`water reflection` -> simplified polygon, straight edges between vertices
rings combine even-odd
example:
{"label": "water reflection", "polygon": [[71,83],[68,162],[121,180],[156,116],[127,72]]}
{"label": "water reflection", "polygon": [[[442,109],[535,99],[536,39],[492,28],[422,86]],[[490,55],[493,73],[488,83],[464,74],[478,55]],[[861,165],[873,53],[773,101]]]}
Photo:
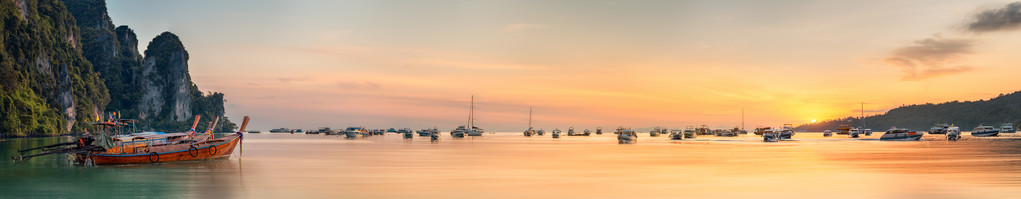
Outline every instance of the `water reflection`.
{"label": "water reflection", "polygon": [[[289,134],[246,134],[243,157],[236,154],[227,160],[146,165],[87,167],[67,165],[66,157],[52,156],[33,160],[25,164],[14,165],[7,159],[0,173],[0,192],[12,197],[138,196],[164,196],[198,198],[509,198],[675,198],[683,197],[715,198],[1018,198],[1021,193],[1021,137],[1010,134],[992,138],[975,138],[968,135],[956,142],[946,141],[943,136],[926,135],[923,141],[890,142],[874,140],[879,134],[857,140],[840,136],[824,137],[816,133],[798,133],[793,140],[768,143],[753,135],[730,137],[707,136],[677,141],[664,137],[641,136],[634,144],[619,145],[614,134],[552,138],[548,135],[525,137],[517,133],[497,133],[477,137],[455,138],[441,136],[440,141],[432,141],[427,137],[404,138],[394,134],[351,139],[340,136]],[[5,158],[15,153],[17,148],[54,143],[66,138],[9,139],[0,143]]]}

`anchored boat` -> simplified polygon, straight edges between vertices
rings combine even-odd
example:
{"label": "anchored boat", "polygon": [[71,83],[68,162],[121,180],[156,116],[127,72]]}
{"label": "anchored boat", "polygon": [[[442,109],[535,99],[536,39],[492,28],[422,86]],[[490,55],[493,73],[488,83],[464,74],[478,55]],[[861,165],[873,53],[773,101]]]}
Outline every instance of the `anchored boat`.
{"label": "anchored boat", "polygon": [[916,141],[921,139],[922,133],[911,131],[907,129],[899,129],[894,127],[886,132],[881,136],[880,140],[889,141]]}
{"label": "anchored boat", "polygon": [[683,130],[678,129],[675,129],[671,130],[670,136],[669,136],[671,140],[683,140],[684,136],[684,134]]}
{"label": "anchored boat", "polygon": [[928,132],[930,134],[945,134],[947,133],[947,129],[951,126],[950,125],[943,123],[942,124],[938,123],[939,124],[935,124],[933,127],[932,126]]}
{"label": "anchored boat", "polygon": [[974,137],[989,137],[996,136],[999,134],[1000,130],[992,126],[988,126],[980,125],[979,126],[974,128],[971,134]]}
{"label": "anchored boat", "polygon": [[1004,123],[1000,128],[1000,132],[1003,133],[1015,133],[1016,131],[1013,126],[1012,123]]}
{"label": "anchored boat", "polygon": [[618,143],[621,144],[628,143],[632,143],[636,141],[638,137],[635,131],[629,128],[626,128],[620,127],[616,130],[615,134],[617,134]]}
{"label": "anchored boat", "polygon": [[[72,155],[76,163],[88,165],[92,164],[97,165],[128,164],[151,163],[182,161],[203,160],[230,157],[235,147],[241,143],[244,131],[250,118],[245,116],[240,130],[233,134],[218,138],[213,138],[212,131],[217,123],[216,118],[204,133],[198,133],[193,129],[198,123],[199,116],[196,116],[193,126],[188,132],[178,133],[138,133],[124,130],[130,127],[133,131],[134,123],[122,122],[128,120],[115,120],[91,123],[100,129],[96,134],[86,134],[72,142],[21,150],[19,157],[11,157],[17,162],[21,162],[37,156],[64,153]],[[26,155],[26,153],[41,149],[42,153]]]}
{"label": "anchored boat", "polygon": [[469,118],[469,123],[470,129],[464,132],[465,135],[470,136],[481,136],[484,132],[484,130],[478,127],[474,126],[474,119],[473,115],[474,107],[474,98],[472,95],[471,102]]}
{"label": "anchored boat", "polygon": [[961,137],[961,132],[959,127],[954,126],[950,126],[947,130],[947,134],[946,135],[948,140],[953,141],[959,140]]}

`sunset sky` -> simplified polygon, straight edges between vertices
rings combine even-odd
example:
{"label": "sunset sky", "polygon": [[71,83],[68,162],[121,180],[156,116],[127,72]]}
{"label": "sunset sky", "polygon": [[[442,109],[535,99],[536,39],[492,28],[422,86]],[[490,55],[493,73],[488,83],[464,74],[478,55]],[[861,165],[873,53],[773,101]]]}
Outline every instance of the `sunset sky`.
{"label": "sunset sky", "polygon": [[416,129],[436,126],[445,132],[466,122],[470,96],[475,95],[477,126],[493,131],[520,131],[527,128],[529,106],[534,106],[534,126],[542,129],[637,127],[664,126],[674,128],[704,124],[721,129],[739,126],[744,108],[746,129],[859,115],[860,102],[865,102],[866,115],[877,114],[902,105],[986,99],[1021,89],[1021,31],[1016,31],[1020,21],[1002,21],[999,15],[1018,17],[1019,2],[1000,1],[919,0],[915,1],[493,1],[142,1],[110,0],[108,13],[116,25],[129,25],[138,34],[140,52],[156,34],[167,30],[179,35],[190,55],[190,74],[201,90],[226,93],[228,117],[238,120],[244,115],[252,116],[254,129],[364,126],[370,128],[407,127]]}

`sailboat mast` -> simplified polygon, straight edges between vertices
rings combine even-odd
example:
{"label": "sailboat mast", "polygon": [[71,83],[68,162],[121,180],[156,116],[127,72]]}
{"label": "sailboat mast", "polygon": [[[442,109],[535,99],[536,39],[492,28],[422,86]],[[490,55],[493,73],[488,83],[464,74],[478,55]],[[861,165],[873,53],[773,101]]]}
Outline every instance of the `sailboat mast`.
{"label": "sailboat mast", "polygon": [[861,115],[860,119],[861,124],[861,128],[865,128],[864,117],[864,102],[861,102]]}
{"label": "sailboat mast", "polygon": [[742,107],[742,115],[741,130],[744,130],[745,128],[745,121],[744,114],[744,110]]}
{"label": "sailboat mast", "polygon": [[528,122],[529,128],[530,130],[532,127],[532,108],[530,105],[529,120],[529,124]]}
{"label": "sailboat mast", "polygon": [[472,94],[471,101],[470,109],[469,122],[469,126],[468,128],[470,129],[474,127],[474,120],[473,116],[474,104],[474,98]]}

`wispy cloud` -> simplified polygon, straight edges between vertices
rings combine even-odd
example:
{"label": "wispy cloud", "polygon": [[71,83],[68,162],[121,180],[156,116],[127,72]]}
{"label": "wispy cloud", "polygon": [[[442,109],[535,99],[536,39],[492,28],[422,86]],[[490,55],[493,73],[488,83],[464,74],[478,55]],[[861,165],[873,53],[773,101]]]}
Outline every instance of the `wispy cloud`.
{"label": "wispy cloud", "polygon": [[303,77],[285,77],[275,78],[282,83],[288,83],[302,81],[309,80],[310,78],[306,76],[301,76]]}
{"label": "wispy cloud", "polygon": [[972,53],[971,49],[975,42],[968,39],[955,39],[943,38],[938,34],[930,38],[915,41],[912,45],[907,46],[896,49],[890,57],[884,59],[883,62],[901,69],[903,81],[916,81],[941,76],[971,71],[973,68],[969,66],[957,64],[958,60],[967,55]]}
{"label": "wispy cloud", "polygon": [[967,26],[967,31],[975,33],[981,33],[997,31],[1005,31],[1018,29],[1021,25],[1021,2],[1015,2],[998,9],[987,10],[977,13],[972,20]]}
{"label": "wispy cloud", "polygon": [[531,29],[535,29],[546,28],[546,26],[534,24],[523,23],[519,23],[517,24],[512,24],[505,27],[504,27],[503,31],[509,32],[527,30]]}
{"label": "wispy cloud", "polygon": [[338,87],[343,89],[354,90],[376,90],[381,88],[381,87],[378,83],[370,81],[340,81],[335,85]]}

